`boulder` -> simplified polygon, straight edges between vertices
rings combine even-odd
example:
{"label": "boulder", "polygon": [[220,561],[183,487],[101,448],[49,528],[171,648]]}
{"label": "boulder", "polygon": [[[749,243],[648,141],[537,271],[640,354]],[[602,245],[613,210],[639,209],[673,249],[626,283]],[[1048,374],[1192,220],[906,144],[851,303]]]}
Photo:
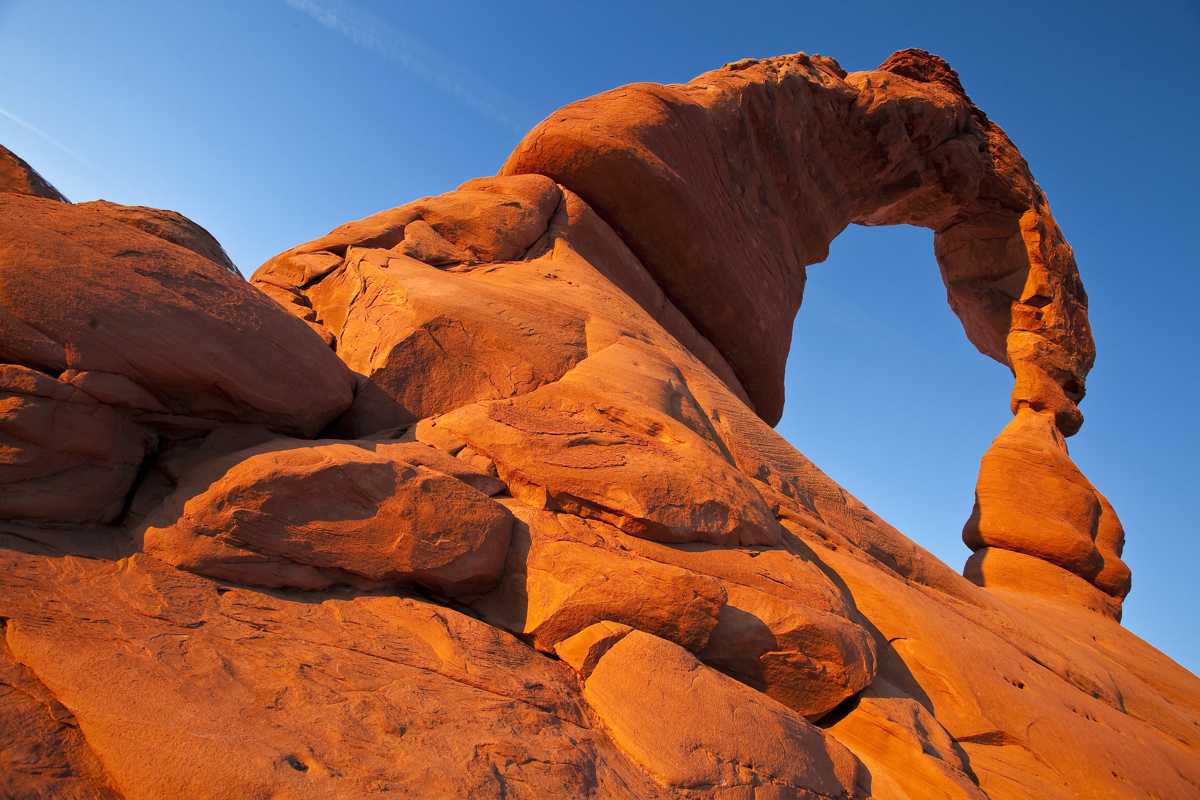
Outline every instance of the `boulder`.
{"label": "boulder", "polygon": [[[746,396],[722,357],[671,304],[624,243],[579,197],[540,176],[524,175],[469,182],[458,189],[347,224],[321,238],[276,256],[257,270],[251,282],[317,331],[359,375],[354,406],[336,425],[338,435],[359,438],[478,400],[519,396],[558,379],[585,358],[626,335],[671,351],[682,360],[702,362],[742,399]],[[500,239],[480,222],[489,220],[505,225]]]}
{"label": "boulder", "polygon": [[723,797],[790,798],[867,797],[867,772],[849,751],[786,707],[703,665],[682,647],[636,629],[606,648],[583,683],[583,696],[622,749],[673,796],[681,798]]}
{"label": "boulder", "polygon": [[813,719],[818,718],[871,683],[876,673],[876,645],[847,593],[826,575],[819,560],[802,544],[790,539],[787,548],[738,548],[701,545],[667,545],[628,536],[596,520],[582,523],[563,516],[564,523],[615,550],[716,580],[727,597],[704,647],[695,651],[699,659]]}
{"label": "boulder", "polygon": [[120,411],[102,403],[80,389],[22,365],[0,364],[0,518],[47,522],[106,523],[117,519],[124,509],[147,451],[154,445],[155,437]]}
{"label": "boulder", "polygon": [[[662,542],[761,545],[779,544],[782,530],[751,482],[730,463],[706,418],[687,394],[686,386],[660,373],[669,369],[646,348],[621,341],[594,355],[556,382],[513,399],[467,406],[418,426],[416,437],[435,436],[434,428],[458,437],[492,460],[511,492],[527,505],[600,519],[633,535]],[[621,395],[614,391],[619,383],[628,387]]]}
{"label": "boulder", "polygon": [[528,638],[539,648],[550,653],[560,643],[593,624],[606,621],[628,625],[655,634],[695,651],[704,648],[727,596],[716,579],[615,549],[584,526],[582,531],[573,518],[535,510],[510,502],[508,506],[518,520],[500,586],[493,592],[474,601],[472,605],[488,622]]}
{"label": "boulder", "polygon": [[590,625],[574,635],[556,644],[553,651],[564,662],[571,666],[583,680],[587,679],[602,656],[615,644],[635,629],[628,625],[609,621],[602,621]]}
{"label": "boulder", "polygon": [[313,435],[351,404],[353,381],[351,374],[330,350],[301,323],[223,267],[184,248],[111,218],[103,211],[22,195],[0,193],[0,360],[57,375],[68,369],[124,377],[127,392],[150,397],[172,414],[218,421],[260,423],[284,432]]}
{"label": "boulder", "polygon": [[732,583],[725,586],[728,598],[705,647],[696,654],[702,661],[812,719],[820,717],[869,684],[876,669],[874,644],[865,630],[845,617],[784,600],[767,593]]}
{"label": "boulder", "polygon": [[138,537],[145,551],[190,572],[263,586],[319,589],[338,583],[414,583],[448,596],[490,589],[498,581],[506,558],[512,522],[509,512],[478,490],[446,474],[402,460],[403,447],[347,442],[304,442],[283,439],[204,464],[191,475],[148,518]]}
{"label": "boulder", "polygon": [[468,291],[461,274],[492,263],[524,260],[543,238],[563,198],[554,182],[537,175],[472,180],[445,195],[424,199],[341,226],[325,236],[275,256],[256,271],[251,282],[317,331],[362,379],[354,408],[340,424],[340,432],[357,437],[444,412],[475,399],[509,397],[556,379],[585,354],[583,321],[525,297],[474,282]]}
{"label": "boulder", "polygon": [[[558,379],[587,354],[583,320],[510,292],[474,282],[467,292],[464,278],[396,252],[350,247],[342,266],[308,291],[308,296],[346,364],[372,384],[356,403],[346,433],[363,435],[452,410],[475,400],[513,397]],[[374,396],[381,391],[386,400]]]}

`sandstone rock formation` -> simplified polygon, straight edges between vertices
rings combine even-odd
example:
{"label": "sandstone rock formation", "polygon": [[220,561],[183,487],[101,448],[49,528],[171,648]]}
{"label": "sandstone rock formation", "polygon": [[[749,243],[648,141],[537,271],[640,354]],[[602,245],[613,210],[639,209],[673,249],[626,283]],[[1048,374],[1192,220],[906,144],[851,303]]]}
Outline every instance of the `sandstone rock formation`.
{"label": "sandstone rock formation", "polygon": [[[985,586],[1004,586],[1038,592],[1051,598],[1071,594],[1096,595],[1088,600],[1119,620],[1121,602],[1130,589],[1130,570],[1120,559],[1125,533],[1111,505],[1096,491],[1069,458],[1065,442],[1050,417],[1023,406],[982,458],[974,510],[964,529],[963,539],[975,552],[966,569],[967,576]],[[1027,562],[1027,555],[1042,560],[1037,564],[1009,569],[1004,565]]]}
{"label": "sandstone rock formation", "polygon": [[217,240],[206,230],[177,212],[138,206],[126,206],[102,200],[79,203],[79,207],[91,209],[122,223],[132,226],[152,235],[190,250],[212,261],[235,275],[241,275]]}
{"label": "sandstone rock formation", "polygon": [[74,204],[0,191],[0,365],[0,440],[4,443],[5,469],[0,475],[0,517],[55,522],[114,522],[119,518],[145,457],[177,440],[233,422],[262,424],[283,432],[312,436],[351,404],[354,382],[351,372],[299,322],[224,267],[173,242],[118,221],[109,208]]}
{"label": "sandstone rock formation", "polygon": [[25,161],[4,146],[0,144],[0,191],[35,196],[63,202],[67,202],[66,198]]}
{"label": "sandstone rock formation", "polygon": [[[633,85],[566,107],[535,128],[496,175],[356,221],[270,259],[245,283],[204,229],[169,211],[66,201],[18,157],[0,151],[0,795],[16,797],[813,798],[1187,798],[1200,792],[1200,681],[1117,623],[1130,580],[1117,513],[1070,460],[1064,437],[1074,433],[1093,348],[1079,272],[1041,192],[1012,142],[971,102],[946,62],[921,51],[901,51],[872,72],[846,73],[830,58],[800,55],[732,64],[680,86]],[[848,223],[931,226],[950,303],[976,346],[1014,371],[1013,418],[984,457],[965,540],[974,551],[962,577],[874,515],[770,429],[782,406],[782,365],[807,266]]]}
{"label": "sandstone rock formation", "polygon": [[142,550],[172,565],[212,577],[257,585],[317,589],[360,581],[416,584],[448,595],[475,592],[496,586],[508,552],[512,519],[502,506],[457,478],[403,459],[406,451],[432,449],[416,444],[313,443],[284,440],[237,452],[199,467],[154,511],[137,534]]}

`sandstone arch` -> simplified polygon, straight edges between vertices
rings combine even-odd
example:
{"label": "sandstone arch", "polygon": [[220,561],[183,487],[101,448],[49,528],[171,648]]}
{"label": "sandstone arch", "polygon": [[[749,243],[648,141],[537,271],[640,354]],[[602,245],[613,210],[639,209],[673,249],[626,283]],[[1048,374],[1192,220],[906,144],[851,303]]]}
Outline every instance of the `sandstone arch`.
{"label": "sandstone arch", "polygon": [[[963,537],[975,551],[992,546],[1038,556],[1090,581],[1105,567],[1127,576],[1118,546],[1096,545],[1102,499],[1081,475],[1085,497],[1066,513],[1060,533],[1043,531],[1027,510],[1056,507],[1060,473],[1077,474],[1061,437],[1077,433],[1083,419],[1078,407],[1095,354],[1087,313],[1087,298],[1071,251],[1024,159],[1002,129],[972,102],[949,63],[922,50],[896,52],[876,70],[848,73],[831,58],[801,54],[736,62],[680,85],[633,84],[566,106],[531,131],[506,162],[501,174],[542,173],[579,194],[618,232],[681,312],[725,357],[760,416],[773,425],[782,414],[784,369],[794,317],[802,301],[807,266],[825,259],[830,242],[849,224],[922,226],[935,231],[935,252],[950,303],[971,342],[983,353],[1010,367],[1014,377],[1011,411],[1049,417],[1055,429],[1021,423],[1024,431],[1038,430],[1042,483],[985,458],[976,507]],[[1109,597],[1123,598],[1129,581],[1101,581]],[[985,582],[977,559],[969,573]]]}
{"label": "sandstone arch", "polygon": [[[1185,797],[1199,785],[1196,678],[1113,621],[1128,583],[1116,514],[1068,458],[1063,434],[1075,418],[1068,366],[1089,361],[1081,288],[1039,192],[1020,208],[961,200],[998,197],[994,174],[1028,175],[1015,150],[971,107],[942,61],[910,51],[881,71],[845,76],[830,60],[800,56],[734,65],[683,87],[634,87],[615,94],[731,100],[746,115],[824,149],[801,167],[805,216],[768,221],[787,182],[769,147],[697,115],[650,130],[617,107],[601,116],[686,159],[659,171],[693,193],[648,206],[654,186],[626,173],[606,201],[702,241],[680,296],[659,263],[654,269],[568,184],[533,173],[487,178],[349,223],[269,260],[246,285],[170,214],[29,196],[30,180],[0,185],[0,348],[0,530],[0,687],[16,702],[0,703],[1,785],[151,798],[173,793],[357,797],[383,790],[408,796],[709,798],[730,796]],[[950,288],[970,334],[1015,363],[1019,389],[1058,381],[1046,404],[1029,395],[985,458],[967,539],[976,549],[963,578],[866,508],[777,434],[754,409],[732,364],[770,339],[708,339],[680,308],[699,297],[720,313],[750,298],[783,315],[779,286],[780,242],[803,255],[821,221],[910,222],[953,212],[965,217],[939,231]],[[945,178],[979,160],[959,138],[999,153],[973,185]],[[1010,264],[1027,284],[957,273],[955,264]],[[583,152],[620,149],[595,125]],[[86,481],[96,506],[81,514],[70,493]],[[725,174],[733,156],[766,172]],[[857,174],[853,198],[831,181]],[[613,165],[654,155],[641,144]],[[112,302],[134,285],[145,302]]]}
{"label": "sandstone arch", "polygon": [[793,318],[802,300],[806,266],[825,259],[830,241],[849,224],[910,224],[931,228],[949,299],[969,338],[981,352],[1012,367],[1016,376],[1013,405],[1053,411],[1063,433],[1073,434],[1081,422],[1077,407],[1094,355],[1085,296],[1074,260],[1027,165],[1005,133],[971,102],[948,63],[923,51],[909,50],[895,54],[876,70],[848,74],[831,58],[803,54],[735,63],[680,85],[634,84],[566,106],[535,128],[513,152],[501,174],[541,173],[573,189],[617,230],[674,302],[729,361],[761,417],[777,423],[783,404],[783,371]]}

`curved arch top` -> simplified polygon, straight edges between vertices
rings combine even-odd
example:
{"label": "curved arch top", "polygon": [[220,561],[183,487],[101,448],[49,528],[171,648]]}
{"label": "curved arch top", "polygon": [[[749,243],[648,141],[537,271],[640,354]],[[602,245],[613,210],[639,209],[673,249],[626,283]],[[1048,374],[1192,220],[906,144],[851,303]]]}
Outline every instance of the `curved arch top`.
{"label": "curved arch top", "polygon": [[541,173],[576,191],[614,227],[658,281],[667,295],[728,360],[760,415],[773,425],[783,412],[785,363],[790,344],[792,320],[802,301],[806,266],[825,259],[830,242],[849,224],[913,224],[935,230],[935,248],[950,302],[971,341],[983,353],[1013,368],[1013,407],[1052,413],[1061,432],[1072,435],[1083,421],[1077,406],[1094,356],[1086,298],[1072,254],[1023,158],[1005,134],[966,96],[957,75],[944,60],[918,49],[896,52],[875,71],[847,73],[831,58],[801,54],[733,63],[680,85],[633,84],[560,108],[526,136],[503,167],[502,174]]}

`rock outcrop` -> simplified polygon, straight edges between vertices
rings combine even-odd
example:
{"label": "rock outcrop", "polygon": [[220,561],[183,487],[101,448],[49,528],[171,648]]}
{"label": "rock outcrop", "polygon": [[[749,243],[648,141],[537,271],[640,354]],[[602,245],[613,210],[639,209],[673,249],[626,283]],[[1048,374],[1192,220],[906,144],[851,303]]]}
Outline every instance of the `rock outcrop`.
{"label": "rock outcrop", "polygon": [[[735,63],[680,86],[630,85],[557,111],[522,141],[498,175],[356,221],[270,259],[246,283],[204,229],[170,211],[66,201],[18,157],[0,151],[0,795],[20,797],[778,798],[1187,798],[1200,791],[1200,681],[1117,623],[1130,580],[1117,513],[1070,460],[1064,437],[1074,434],[1093,349],[1080,274],[1042,194],[1012,142],[972,103],[946,62],[921,51],[901,51],[876,70],[848,74],[831,59],[801,55]],[[930,226],[950,301],[972,342],[1014,371],[1013,418],[984,457],[965,541],[975,552],[960,576],[875,515],[771,430],[782,404],[782,368],[807,266],[848,223]]]}
{"label": "rock outcrop", "polygon": [[4,146],[0,144],[0,192],[22,194],[64,202],[68,202],[64,196],[25,161]]}
{"label": "rock outcrop", "polygon": [[241,275],[217,240],[206,230],[178,212],[139,206],[126,206],[102,200],[98,200],[77,204],[82,208],[86,208],[117,221],[131,226],[164,240],[178,245],[212,261],[235,275]]}
{"label": "rock outcrop", "polygon": [[222,265],[162,237],[117,220],[109,206],[78,205],[12,192],[0,192],[0,431],[5,469],[0,474],[0,518],[59,522],[112,522],[118,520],[144,461],[171,441],[231,423],[257,423],[284,432],[312,436],[351,405],[354,380],[349,370],[307,328]]}
{"label": "rock outcrop", "polygon": [[208,576],[261,586],[319,589],[342,583],[412,583],[449,596],[493,588],[500,577],[508,549],[513,519],[501,505],[455,477],[403,459],[405,452],[421,445],[273,441],[208,463],[196,470],[155,510],[137,535],[143,550],[177,567]]}

